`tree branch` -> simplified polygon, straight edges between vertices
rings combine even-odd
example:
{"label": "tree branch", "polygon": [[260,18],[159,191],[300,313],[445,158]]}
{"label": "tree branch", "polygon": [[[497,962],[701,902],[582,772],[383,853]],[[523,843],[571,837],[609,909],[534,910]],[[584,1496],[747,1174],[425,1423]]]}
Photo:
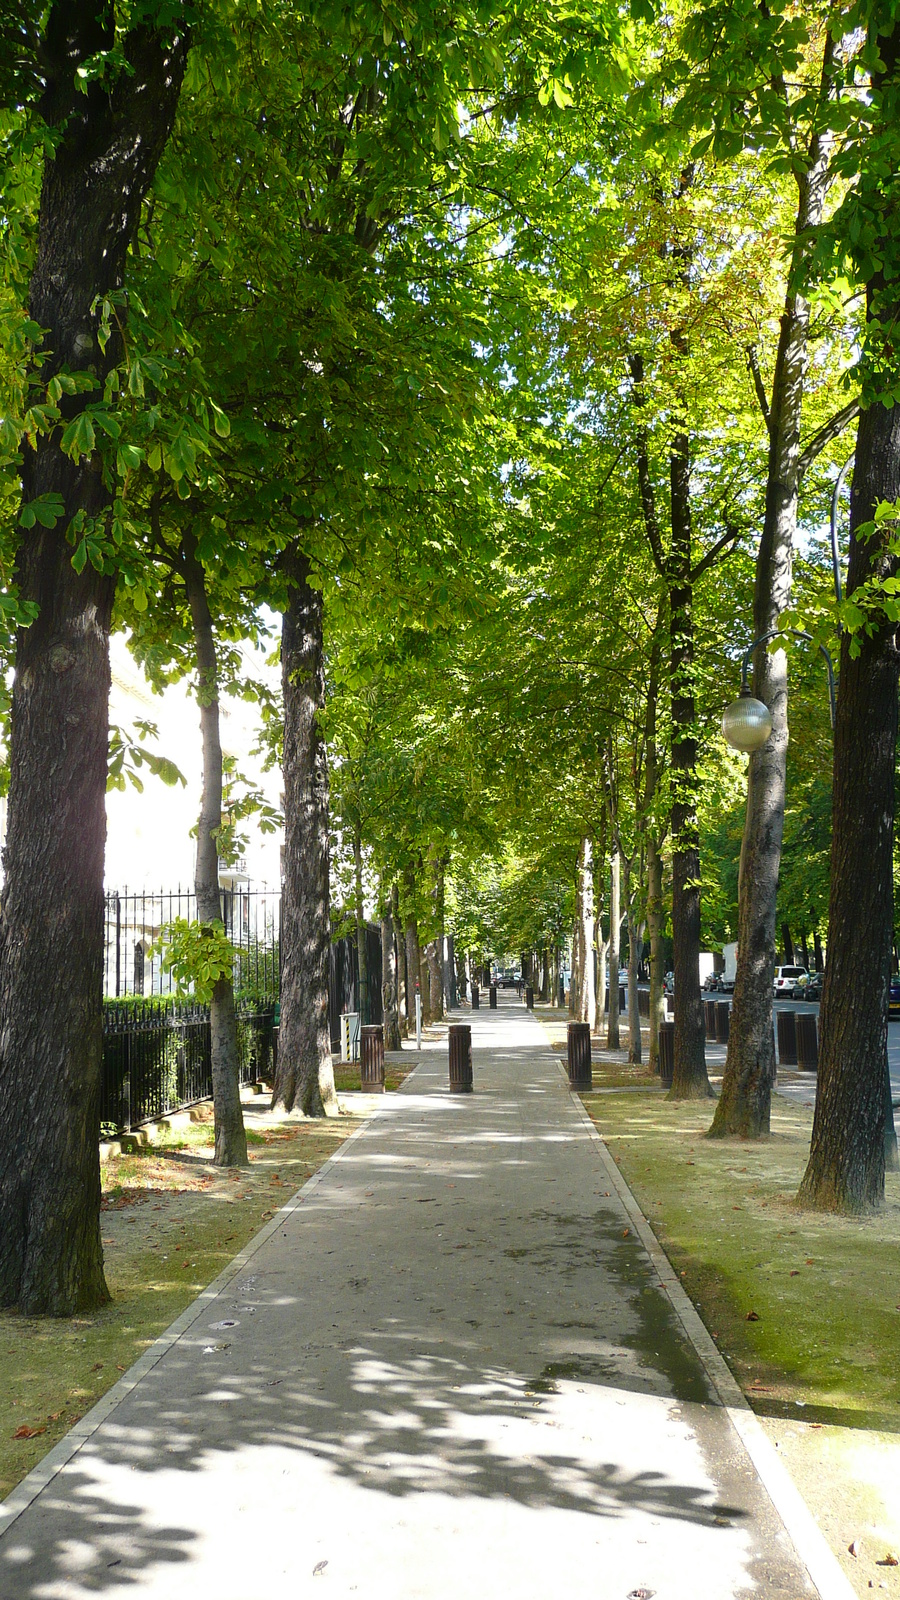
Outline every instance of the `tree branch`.
{"label": "tree branch", "polygon": [[815,433],[801,453],[798,465],[798,477],[801,481],[806,472],[823,448],[835,438],[839,436],[846,426],[859,414],[860,403],[857,398],[837,413],[821,428]]}
{"label": "tree branch", "polygon": [[[639,488],[645,528],[652,558],[658,574],[665,579],[667,575],[665,557],[656,510],[654,489],[650,469],[646,427],[640,424],[637,434],[637,460]],[[645,404],[643,389],[644,370],[642,356],[629,354],[628,363],[633,382],[632,401],[638,408]]]}
{"label": "tree branch", "polygon": [[734,546],[734,542],[738,537],[741,530],[736,526],[731,526],[703,557],[697,565],[691,570],[691,580],[694,584],[715,562],[720,554],[730,554]]}
{"label": "tree branch", "polygon": [[771,432],[771,420],[769,403],[759,363],[758,353],[756,345],[751,344],[746,347],[747,365],[752,378],[756,395],[767,429]]}

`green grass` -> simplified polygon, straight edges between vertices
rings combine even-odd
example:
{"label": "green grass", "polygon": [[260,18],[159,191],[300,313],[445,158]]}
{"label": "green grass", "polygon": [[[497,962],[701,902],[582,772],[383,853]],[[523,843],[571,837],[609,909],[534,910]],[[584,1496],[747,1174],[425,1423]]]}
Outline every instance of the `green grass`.
{"label": "green grass", "polygon": [[793,1202],[808,1153],[811,1111],[775,1097],[771,1138],[763,1142],[709,1141],[702,1137],[712,1117],[710,1104],[670,1103],[662,1097],[631,1094],[582,1097],[608,1146],[710,1330],[755,1408],[763,1413],[900,1431],[900,1178],[889,1174],[887,1205],[880,1216],[860,1221],[799,1211]]}

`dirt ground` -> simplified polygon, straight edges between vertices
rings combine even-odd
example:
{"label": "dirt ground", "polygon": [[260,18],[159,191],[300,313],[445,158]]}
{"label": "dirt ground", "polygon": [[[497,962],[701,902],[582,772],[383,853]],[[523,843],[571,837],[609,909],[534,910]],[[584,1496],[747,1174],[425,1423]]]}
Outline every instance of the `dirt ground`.
{"label": "dirt ground", "polygon": [[[712,1112],[710,1104],[670,1103],[644,1069],[628,1067],[624,1052],[610,1053],[594,1040],[594,1093],[581,1097],[662,1245],[770,1438],[775,1444],[859,1595],[881,1590],[900,1597],[900,1592],[900,1433],[900,1175],[888,1174],[886,1206],[878,1216],[860,1221],[801,1212],[793,1201],[805,1166],[812,1120],[812,1109],[775,1096],[771,1138],[762,1142],[704,1140]],[[540,1014],[555,1047],[564,1057],[566,1014]]]}

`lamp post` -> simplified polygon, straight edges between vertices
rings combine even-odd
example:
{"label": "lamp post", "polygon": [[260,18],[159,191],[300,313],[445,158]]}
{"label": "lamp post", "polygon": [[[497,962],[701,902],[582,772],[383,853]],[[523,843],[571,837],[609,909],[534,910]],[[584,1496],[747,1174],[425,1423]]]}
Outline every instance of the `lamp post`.
{"label": "lamp post", "polygon": [[[755,639],[743,655],[741,666],[741,684],[739,697],[726,708],[722,718],[722,732],[727,742],[734,748],[746,754],[762,748],[772,732],[772,717],[765,704],[753,696],[749,684],[749,673],[754,651],[761,645],[785,634],[810,642],[815,642],[810,634],[801,630],[776,628]],[[817,644],[825,662],[828,679],[831,725],[833,731],[835,718],[835,682],[833,661],[825,645]]]}

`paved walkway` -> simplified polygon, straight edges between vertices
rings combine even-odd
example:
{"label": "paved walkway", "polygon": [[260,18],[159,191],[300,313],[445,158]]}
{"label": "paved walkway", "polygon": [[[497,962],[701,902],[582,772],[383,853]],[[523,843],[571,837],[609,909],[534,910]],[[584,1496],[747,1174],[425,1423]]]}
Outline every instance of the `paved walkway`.
{"label": "paved walkway", "polygon": [[446,1090],[446,1045],[425,1051],[415,1075],[267,1233],[229,1283],[182,1318],[182,1332],[0,1539],[0,1600],[146,1600],[278,1600],[359,1596],[361,1600],[620,1600],[653,1592],[663,1600],[725,1600],[750,1594],[792,1600],[814,1593],[774,1509],[662,1291],[539,1024],[509,995],[498,1010],[474,1015],[476,1094],[452,1098]]}

